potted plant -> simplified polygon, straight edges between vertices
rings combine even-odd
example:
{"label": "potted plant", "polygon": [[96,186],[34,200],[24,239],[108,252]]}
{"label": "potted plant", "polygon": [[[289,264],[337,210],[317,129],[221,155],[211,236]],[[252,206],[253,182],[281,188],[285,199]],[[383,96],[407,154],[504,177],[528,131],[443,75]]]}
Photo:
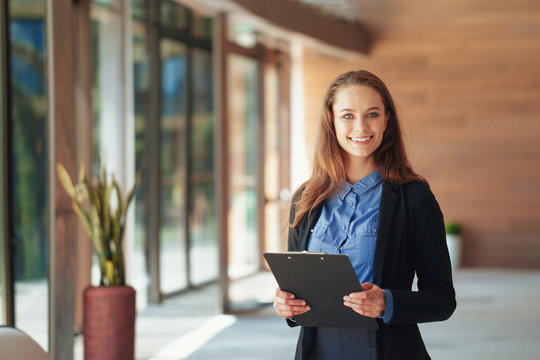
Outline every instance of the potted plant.
{"label": "potted plant", "polygon": [[90,286],[85,289],[83,297],[83,312],[84,358],[88,360],[93,359],[134,360],[135,315],[135,290],[125,284],[125,268],[122,242],[128,208],[133,198],[138,179],[125,196],[113,175],[110,180],[104,168],[100,165],[99,175],[91,180],[87,177],[81,164],[79,171],[78,183],[73,184],[64,166],[57,164],[57,173],[63,187],[72,200],[75,213],[81,221],[92,242],[95,253],[98,259],[100,271],[100,286]]}
{"label": "potted plant", "polygon": [[462,241],[461,236],[462,230],[460,225],[455,221],[451,221],[445,224],[447,245],[448,247],[451,263],[452,269],[454,270],[460,266],[461,258],[461,253]]}

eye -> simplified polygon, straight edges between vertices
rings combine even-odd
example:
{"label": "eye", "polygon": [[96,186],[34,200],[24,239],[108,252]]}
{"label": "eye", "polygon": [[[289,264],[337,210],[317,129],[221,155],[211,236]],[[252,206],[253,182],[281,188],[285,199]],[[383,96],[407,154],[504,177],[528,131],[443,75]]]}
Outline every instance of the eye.
{"label": "eye", "polygon": [[343,117],[345,119],[352,119],[354,118],[353,114],[347,113],[348,114],[344,114]]}
{"label": "eye", "polygon": [[379,116],[380,115],[376,112],[372,112],[366,115],[368,116],[366,117],[370,118],[374,118]]}

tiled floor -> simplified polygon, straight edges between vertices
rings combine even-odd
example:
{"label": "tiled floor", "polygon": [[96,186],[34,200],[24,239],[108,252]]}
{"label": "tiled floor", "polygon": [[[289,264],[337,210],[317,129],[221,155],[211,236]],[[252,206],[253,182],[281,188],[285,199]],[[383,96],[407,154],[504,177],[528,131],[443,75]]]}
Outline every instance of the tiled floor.
{"label": "tiled floor", "polygon": [[[253,311],[240,312],[233,315],[218,315],[214,308],[218,288],[213,286],[166,301],[163,305],[150,307],[138,314],[137,321],[136,360],[175,360],[179,359],[198,360],[221,359],[249,360],[292,359],[299,329],[291,329],[274,314],[273,308],[269,305],[275,288],[275,283],[270,273],[264,273],[235,284],[231,293],[244,310],[251,306]],[[529,360],[540,359],[540,271],[482,270],[465,269],[456,271],[455,278],[458,306],[450,321],[419,325],[431,358],[439,360]]]}

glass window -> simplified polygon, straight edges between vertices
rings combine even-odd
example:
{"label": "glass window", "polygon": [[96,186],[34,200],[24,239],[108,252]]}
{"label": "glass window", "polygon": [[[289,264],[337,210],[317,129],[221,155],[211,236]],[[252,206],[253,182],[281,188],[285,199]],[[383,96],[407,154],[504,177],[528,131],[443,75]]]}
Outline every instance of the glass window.
{"label": "glass window", "polygon": [[277,66],[267,66],[265,73],[265,151],[264,172],[265,176],[264,183],[264,191],[266,200],[265,209],[265,251],[282,251],[281,233],[288,233],[282,230],[286,223],[281,223],[279,197],[280,199],[280,164],[282,160],[280,151],[281,147],[280,140],[280,93],[279,89],[280,83],[279,74],[279,70]]}
{"label": "glass window", "polygon": [[145,4],[145,0],[132,0],[131,6],[132,12],[132,16],[135,18],[140,19],[144,19],[146,13]]}
{"label": "glass window", "polygon": [[10,190],[10,212],[12,226],[9,235],[14,244],[14,253],[10,254],[14,262],[14,289],[15,325],[26,332],[44,348],[48,349],[48,256],[47,211],[48,207],[47,186],[47,137],[46,98],[47,80],[46,76],[45,7],[43,1],[11,1],[9,18],[10,34],[10,59],[11,71],[10,76],[11,114],[10,137],[12,146],[8,172],[12,186]]}
{"label": "glass window", "polygon": [[186,46],[179,42],[163,38],[160,43],[161,61],[161,162],[161,213],[160,236],[160,279],[162,293],[168,293],[185,288],[187,283],[186,209],[187,147],[186,117],[187,85],[186,81],[187,69],[187,53]]}
{"label": "glass window", "polygon": [[162,0],[160,8],[160,24],[167,27],[171,27],[177,29],[183,29],[187,30],[188,26],[188,17],[190,12],[188,8],[174,0]]}
{"label": "glass window", "polygon": [[94,6],[92,10],[92,34],[93,78],[92,100],[93,112],[94,159],[96,163],[100,159],[110,173],[117,173],[119,169],[123,169],[122,150],[121,146],[123,137],[123,85],[122,22],[120,14],[110,11],[106,8]]}
{"label": "glass window", "polygon": [[257,36],[255,30],[251,24],[240,22],[235,22],[231,21],[229,24],[229,40],[235,43],[240,46],[247,48],[255,48],[257,44]]}
{"label": "glass window", "polygon": [[194,13],[192,17],[193,35],[198,38],[206,40],[212,40],[212,20],[210,17],[206,17],[196,13]]}
{"label": "glass window", "polygon": [[105,6],[113,7],[119,9],[121,5],[121,1],[123,0],[93,0],[93,3],[100,5]]}
{"label": "glass window", "polygon": [[190,145],[190,162],[191,166],[189,204],[190,266],[191,283],[197,284],[216,279],[218,275],[219,252],[217,238],[217,225],[214,182],[214,126],[213,103],[212,56],[209,51],[194,49],[192,53],[193,75],[193,112],[191,120]]}
{"label": "glass window", "polygon": [[[131,285],[137,289],[138,303],[141,296],[145,296],[147,292],[146,290],[148,285],[146,267],[146,220],[147,216],[146,199],[148,192],[148,166],[149,162],[148,155],[147,127],[148,123],[150,82],[149,55],[146,44],[147,40],[146,29],[142,24],[134,22],[132,35],[133,45],[133,73],[134,95],[135,141],[135,161],[136,171],[141,175],[141,181],[136,190],[135,207],[135,240],[133,266],[132,271],[135,272],[132,277]],[[147,303],[145,299],[143,303]]]}
{"label": "glass window", "polygon": [[259,251],[257,231],[257,166],[258,144],[258,65],[257,60],[237,55],[229,55],[228,60],[228,94],[229,114],[228,118],[229,150],[230,157],[228,167],[230,175],[229,182],[229,243],[229,274],[232,279],[255,272],[259,265]]}

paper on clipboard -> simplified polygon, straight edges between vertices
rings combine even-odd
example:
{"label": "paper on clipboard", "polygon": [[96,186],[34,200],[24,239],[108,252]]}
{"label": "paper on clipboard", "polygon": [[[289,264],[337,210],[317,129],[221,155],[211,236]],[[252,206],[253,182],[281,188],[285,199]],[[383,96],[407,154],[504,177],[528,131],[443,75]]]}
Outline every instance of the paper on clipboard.
{"label": "paper on clipboard", "polygon": [[376,319],[362,316],[343,304],[343,297],[349,293],[363,291],[347,255],[306,252],[268,252],[263,254],[277,282],[282,290],[295,294],[296,298],[304,299],[311,308],[307,313],[295,316],[295,320],[299,325],[312,326],[362,328],[372,330],[377,329]]}

